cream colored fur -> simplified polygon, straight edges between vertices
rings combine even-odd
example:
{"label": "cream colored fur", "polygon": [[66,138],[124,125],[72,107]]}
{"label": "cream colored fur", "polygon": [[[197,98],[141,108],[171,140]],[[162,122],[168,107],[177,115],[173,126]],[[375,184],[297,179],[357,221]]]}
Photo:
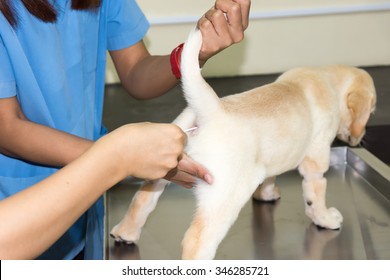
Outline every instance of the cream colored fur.
{"label": "cream colored fur", "polygon": [[[279,199],[280,193],[275,184],[275,176],[297,167],[303,178],[303,194],[306,213],[316,225],[330,229],[340,229],[343,219],[338,209],[327,207],[325,202],[326,184],[324,173],[328,170],[331,144],[336,136],[352,145],[358,144],[365,132],[365,126],[370,114],[374,110],[376,99],[374,86],[371,77],[364,71],[356,68],[341,66],[333,66],[321,68],[300,68],[291,70],[283,74],[273,83],[245,92],[220,99],[202,77],[199,68],[198,55],[202,40],[201,33],[195,29],[188,38],[182,56],[183,91],[189,106],[174,122],[184,130],[196,125],[198,129],[190,134],[186,151],[189,156],[209,169],[215,181],[211,186],[199,180],[194,189],[197,205],[193,220],[182,241],[184,259],[213,259],[218,246],[236,219],[242,207],[252,196],[256,199],[270,201]],[[146,182],[134,198],[123,220],[113,228],[111,235],[118,241],[135,242],[139,240],[141,230],[149,214],[154,208],[167,182],[164,179],[152,182]]]}

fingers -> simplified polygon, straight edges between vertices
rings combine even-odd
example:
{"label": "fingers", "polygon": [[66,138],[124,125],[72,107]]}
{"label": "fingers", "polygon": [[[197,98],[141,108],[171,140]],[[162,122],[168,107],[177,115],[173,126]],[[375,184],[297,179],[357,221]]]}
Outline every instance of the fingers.
{"label": "fingers", "polygon": [[[231,35],[234,42],[238,42],[242,40],[243,36],[243,32],[247,25],[244,28],[244,22],[247,22],[247,19],[244,20],[245,15],[244,15],[240,4],[234,1],[229,1],[226,0],[222,1],[216,1],[215,6],[216,13],[219,20],[225,20],[226,24],[224,24],[229,30]],[[208,18],[206,13],[206,17],[211,21],[214,19],[212,17]],[[222,13],[223,17],[218,14]]]}
{"label": "fingers", "polygon": [[208,53],[213,55],[226,48],[234,43],[239,41],[240,37],[236,35],[234,36],[238,32],[233,31],[231,27],[227,24],[224,14],[219,10],[212,8],[200,19],[198,24],[200,29],[202,33],[202,37],[204,38],[201,52]]}
{"label": "fingers", "polygon": [[138,123],[124,126],[111,133],[107,139],[111,139],[111,145],[118,155],[117,159],[121,161],[123,166],[127,167],[127,174],[136,177],[146,179],[158,179],[163,177],[171,170],[177,167],[178,163],[181,161],[187,139],[186,135],[178,126],[171,124]]}
{"label": "fingers", "polygon": [[242,41],[244,37],[244,30],[248,27],[250,6],[251,2],[250,0],[217,0],[212,8],[206,12],[202,18],[198,22],[198,28],[202,31],[203,41],[200,57],[200,62],[202,63],[215,54],[233,44]]}
{"label": "fingers", "polygon": [[203,166],[196,162],[185,154],[183,154],[183,159],[179,162],[178,167],[181,171],[191,174],[195,177],[201,179],[209,184],[213,183],[212,177],[209,171]]}
{"label": "fingers", "polygon": [[159,124],[164,130],[163,135],[157,137],[152,140],[158,142],[158,144],[154,152],[158,157],[155,158],[161,160],[161,167],[166,169],[165,173],[172,169],[177,167],[183,156],[184,150],[187,140],[187,136],[178,126],[170,124]]}
{"label": "fingers", "polygon": [[213,184],[213,179],[210,173],[207,169],[190,158],[185,154],[183,154],[182,158],[179,162],[177,168],[174,169],[168,172],[164,178],[181,186],[188,188],[192,188],[195,183],[200,179],[204,181],[209,184]]}
{"label": "fingers", "polygon": [[249,22],[249,15],[251,0],[216,0],[214,7],[207,11],[202,21],[204,24],[208,20],[216,29],[217,33],[222,34],[228,29],[230,32],[234,41],[234,42],[238,42],[242,39],[243,31],[247,29]]}
{"label": "fingers", "polygon": [[182,171],[177,168],[175,168],[168,172],[164,179],[166,179],[176,184],[185,188],[190,189],[195,185],[197,178],[188,173]]}
{"label": "fingers", "polygon": [[249,25],[249,17],[251,2],[250,0],[232,0],[240,6],[241,18],[241,22],[243,30],[246,30]]}
{"label": "fingers", "polygon": [[202,19],[202,27],[206,30],[212,31],[216,33],[216,35],[222,37],[228,35],[230,36],[230,30],[234,30],[235,26],[229,22],[229,18],[226,13],[221,10],[217,9],[213,7],[205,13],[204,17]]}
{"label": "fingers", "polygon": [[124,126],[111,133],[106,138],[106,143],[117,152],[111,156],[118,162],[118,164],[126,169],[126,176],[132,176],[151,180],[164,178],[187,188],[190,188],[200,179],[212,185],[212,177],[207,169],[190,158],[184,152],[185,145],[187,141],[187,135],[178,126],[171,124],[138,123]]}

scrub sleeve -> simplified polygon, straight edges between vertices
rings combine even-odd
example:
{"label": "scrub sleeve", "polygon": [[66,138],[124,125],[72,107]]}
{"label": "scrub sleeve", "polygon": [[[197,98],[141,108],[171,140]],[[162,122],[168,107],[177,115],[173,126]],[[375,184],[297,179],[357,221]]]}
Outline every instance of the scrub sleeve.
{"label": "scrub sleeve", "polygon": [[[14,30],[0,12],[0,98],[16,97],[26,117],[31,121],[89,139],[96,140],[106,132],[102,124],[102,116],[104,96],[104,82],[107,50],[116,50],[128,47],[143,39],[150,25],[134,0],[103,0],[100,8],[97,12],[85,11],[75,11],[70,9],[70,0],[53,2],[58,12],[58,19],[56,23],[44,23],[28,13],[19,1],[13,1],[18,14],[19,24]],[[102,259],[104,247],[103,225],[104,221],[104,202],[102,196],[55,244],[38,258],[43,259],[72,259],[84,249],[85,259]],[[0,200],[10,196],[40,181],[57,171],[57,169],[34,164],[5,156],[0,153]]]}

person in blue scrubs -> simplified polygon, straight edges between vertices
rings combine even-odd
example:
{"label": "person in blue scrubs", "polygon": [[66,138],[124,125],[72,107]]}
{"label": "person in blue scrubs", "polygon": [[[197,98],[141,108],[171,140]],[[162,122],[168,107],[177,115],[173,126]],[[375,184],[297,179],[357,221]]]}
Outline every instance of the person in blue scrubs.
{"label": "person in blue scrubs", "polygon": [[[149,27],[148,21],[134,0],[84,0],[10,1],[0,0],[0,190],[0,199],[5,199],[43,180],[79,157],[93,145],[105,132],[102,121],[106,52],[110,53],[123,86],[132,97],[143,99],[160,96],[179,82],[171,70],[170,56],[152,56],[146,49],[143,39]],[[201,64],[223,49],[242,40],[248,23],[250,0],[217,0],[214,6],[201,17],[198,24],[204,39],[199,59]],[[103,221],[104,209],[103,200],[100,196],[51,247],[36,258],[43,259],[73,259],[82,252],[84,259],[101,259],[103,255]],[[174,177],[166,178],[188,187],[198,177],[209,182],[210,176],[205,169],[184,155],[178,163]],[[141,126],[133,139],[143,139],[149,130]],[[135,161],[138,166],[143,159],[140,155]],[[168,138],[175,138],[176,133],[171,131]],[[160,161],[163,157],[154,159]]]}
{"label": "person in blue scrubs", "polygon": [[[127,176],[134,176],[151,180],[161,178],[177,164],[178,158],[182,155],[187,136],[179,127],[168,124],[137,123],[125,125],[104,136],[95,142],[92,147],[75,160],[57,172],[36,184],[0,201],[1,224],[0,239],[0,259],[31,259],[36,257],[44,251],[68,229],[94,202],[108,189]],[[155,141],[150,136],[162,139],[161,141]],[[144,137],[137,137],[141,130]],[[151,149],[157,152],[147,152]],[[132,164],[137,161],[141,164]]]}

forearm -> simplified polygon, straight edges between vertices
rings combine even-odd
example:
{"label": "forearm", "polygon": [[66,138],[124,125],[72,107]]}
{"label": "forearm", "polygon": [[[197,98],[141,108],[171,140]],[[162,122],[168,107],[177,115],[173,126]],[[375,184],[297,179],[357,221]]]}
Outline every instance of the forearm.
{"label": "forearm", "polygon": [[64,166],[78,157],[90,147],[93,142],[49,127],[44,126],[22,119],[15,119],[4,129],[0,138],[0,152],[11,157],[19,158],[33,162],[53,166]]}
{"label": "forearm", "polygon": [[138,99],[147,99],[157,97],[163,95],[176,85],[178,84],[179,80],[172,74],[169,56],[148,56],[141,61],[129,72],[127,77],[121,79],[123,85],[132,96]]}
{"label": "forearm", "polygon": [[125,176],[108,147],[102,147],[98,145],[85,152],[81,157],[62,169],[52,176],[41,182],[23,191],[0,202],[0,211],[2,217],[0,221],[0,259],[27,259],[34,258],[43,252],[61,236],[105,191]]}
{"label": "forearm", "polygon": [[109,52],[112,58],[121,82],[123,86],[128,92],[132,96],[138,99],[147,99],[159,96],[165,93],[179,82],[176,77],[171,72],[170,55],[160,56],[151,56],[142,41],[130,47],[120,50]]}
{"label": "forearm", "polygon": [[171,124],[140,123],[122,126],[100,139],[78,158],[51,176],[39,183],[16,194],[0,201],[0,259],[33,258],[44,252],[108,189],[127,176],[133,176],[153,180],[164,177],[171,170],[177,166],[179,158],[182,158],[186,136],[180,128]]}

